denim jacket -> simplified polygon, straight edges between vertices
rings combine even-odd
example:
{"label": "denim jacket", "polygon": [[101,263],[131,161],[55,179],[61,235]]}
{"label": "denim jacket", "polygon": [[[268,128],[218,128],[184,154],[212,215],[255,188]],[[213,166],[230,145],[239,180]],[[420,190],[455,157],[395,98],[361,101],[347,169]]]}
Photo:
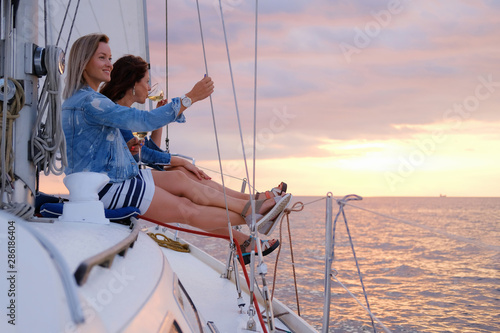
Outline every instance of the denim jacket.
{"label": "denim jacket", "polygon": [[[141,160],[145,163],[152,167],[155,165],[169,165],[171,160],[171,155],[160,148],[149,138],[145,138],[144,144],[141,148]],[[122,129],[121,132],[126,143],[134,137],[132,131]],[[139,154],[135,154],[137,155],[133,155],[137,162]],[[164,168],[156,168],[161,170]]]}
{"label": "denim jacket", "polygon": [[186,122],[183,113],[179,117],[180,105],[180,98],[174,98],[171,103],[148,112],[118,105],[103,95],[93,90],[90,86],[86,86],[76,92],[63,103],[62,120],[63,128],[66,139],[68,164],[65,170],[66,174],[85,171],[97,172],[107,174],[111,182],[120,182],[138,175],[138,167],[119,129],[125,129],[139,131],[151,131],[161,127],[171,122]]}

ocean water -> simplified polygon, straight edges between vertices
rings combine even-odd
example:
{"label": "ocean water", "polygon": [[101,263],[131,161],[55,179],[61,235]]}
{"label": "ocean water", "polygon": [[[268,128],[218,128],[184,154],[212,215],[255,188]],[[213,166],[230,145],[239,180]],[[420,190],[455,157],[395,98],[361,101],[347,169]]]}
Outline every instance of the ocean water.
{"label": "ocean water", "polygon": [[[500,198],[408,197],[374,197],[356,201],[349,201],[345,213],[372,313],[392,332],[500,332]],[[277,251],[266,257],[269,272],[266,278],[270,286],[276,270],[274,296],[295,311],[300,310],[300,315],[320,331],[322,323],[324,295],[325,237],[326,198],[314,197],[295,197],[293,202],[303,202],[304,210],[289,214],[290,239],[286,221],[272,233],[272,238],[281,238],[281,249],[276,265]],[[336,282],[332,282],[332,290],[329,332],[373,332],[371,321],[363,308]],[[337,271],[336,277],[366,306],[344,220],[341,214],[336,225],[333,269]],[[224,260],[227,250],[225,241],[195,237],[189,239],[220,260]],[[298,301],[297,305],[291,261],[290,238],[295,263]],[[333,220],[339,208],[334,197],[333,204]],[[376,332],[384,332],[383,326],[375,322]]]}

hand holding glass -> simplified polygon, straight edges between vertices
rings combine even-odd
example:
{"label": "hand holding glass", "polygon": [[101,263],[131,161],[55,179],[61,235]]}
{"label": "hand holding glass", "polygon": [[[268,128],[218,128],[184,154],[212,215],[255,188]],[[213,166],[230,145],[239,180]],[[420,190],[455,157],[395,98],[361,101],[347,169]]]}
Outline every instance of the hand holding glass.
{"label": "hand holding glass", "polygon": [[[138,139],[141,141],[144,141],[144,138],[147,136],[148,132],[144,132],[140,131],[142,132],[133,132],[133,135]],[[142,162],[142,158],[141,154],[142,150],[140,147],[139,151],[139,155],[138,157],[139,161],[138,162],[139,168],[141,168],[141,166],[146,165]],[[142,147],[142,144],[141,145]]]}

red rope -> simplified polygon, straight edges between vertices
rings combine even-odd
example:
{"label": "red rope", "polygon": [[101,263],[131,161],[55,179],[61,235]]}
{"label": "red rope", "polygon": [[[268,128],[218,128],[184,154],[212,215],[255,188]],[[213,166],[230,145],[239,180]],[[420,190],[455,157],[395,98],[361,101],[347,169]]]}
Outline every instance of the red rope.
{"label": "red rope", "polygon": [[[146,217],[142,215],[138,215],[137,218],[143,219],[150,222],[169,228],[176,230],[194,234],[212,237],[223,239],[230,241],[229,236],[225,236],[189,229],[187,229],[171,225],[167,223],[161,222],[151,218]],[[243,271],[247,284],[247,285],[250,290],[250,280],[244,263],[242,254],[240,246],[237,240],[233,238],[236,248],[238,255],[239,261]],[[268,333],[266,326],[259,308],[259,306],[254,292],[253,298],[257,314],[262,327],[265,333]]]}

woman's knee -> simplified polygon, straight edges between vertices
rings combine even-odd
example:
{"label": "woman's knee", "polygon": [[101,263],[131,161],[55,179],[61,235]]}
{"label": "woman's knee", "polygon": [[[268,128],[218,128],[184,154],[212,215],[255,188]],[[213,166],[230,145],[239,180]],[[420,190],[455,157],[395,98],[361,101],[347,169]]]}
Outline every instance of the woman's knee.
{"label": "woman's knee", "polygon": [[182,189],[185,184],[189,181],[186,175],[181,172],[183,171],[173,170],[167,172],[161,171],[155,172],[153,175],[155,181],[155,185],[156,185],[170,192],[175,191]]}
{"label": "woman's knee", "polygon": [[157,218],[169,222],[174,222],[185,223],[193,218],[192,217],[197,211],[197,205],[187,198],[174,195],[162,189],[157,187],[156,191],[150,206],[144,215],[148,217]]}
{"label": "woman's knee", "polygon": [[179,215],[182,219],[184,224],[191,224],[195,216],[199,215],[201,207],[193,202],[189,199],[184,197],[179,197],[179,199],[177,203],[177,210]]}

